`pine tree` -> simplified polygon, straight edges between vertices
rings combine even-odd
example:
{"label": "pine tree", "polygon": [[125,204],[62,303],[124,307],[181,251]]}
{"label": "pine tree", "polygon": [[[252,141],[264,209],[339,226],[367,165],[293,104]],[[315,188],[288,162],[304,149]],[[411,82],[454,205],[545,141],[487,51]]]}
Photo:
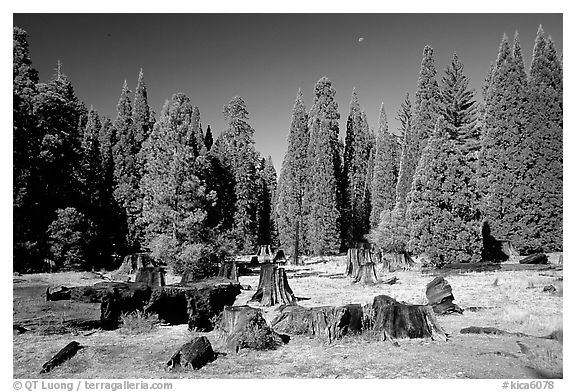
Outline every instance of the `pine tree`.
{"label": "pine tree", "polygon": [[436,74],[436,70],[434,65],[433,50],[430,46],[425,46],[421,66],[415,98],[415,106],[413,120],[410,128],[405,137],[405,145],[403,149],[400,167],[399,179],[397,186],[397,203],[401,209],[406,208],[406,197],[411,188],[412,179],[422,151],[427,142],[428,138],[432,132],[437,118],[440,112],[440,96],[438,84],[435,78]]}
{"label": "pine tree", "polygon": [[139,231],[136,225],[136,218],[140,212],[139,184],[140,174],[138,168],[138,155],[140,148],[137,142],[134,130],[134,125],[132,115],[132,103],[129,96],[130,91],[125,80],[117,107],[117,116],[113,123],[116,141],[113,147],[115,188],[114,192],[114,196],[118,204],[123,210],[125,217],[126,232],[125,241],[126,246],[129,252],[138,250],[140,246],[138,239],[140,235]]}
{"label": "pine tree", "polygon": [[380,216],[383,211],[393,209],[396,202],[396,186],[399,168],[398,163],[395,158],[398,154],[399,147],[393,135],[389,133],[384,104],[381,104],[374,160],[374,172],[371,185],[372,187],[372,210],[370,218],[370,223],[373,228],[377,226],[380,221]]}
{"label": "pine tree", "polygon": [[314,100],[310,111],[308,128],[310,132],[310,137],[307,154],[308,180],[305,196],[304,210],[307,215],[307,240],[310,252],[317,255],[338,253],[340,246],[340,218],[341,214],[339,208],[342,198],[338,182],[341,177],[340,157],[338,139],[338,120],[340,116],[338,112],[338,105],[334,98],[336,92],[329,79],[323,77],[316,84],[314,90]]}
{"label": "pine tree", "polygon": [[204,138],[204,144],[207,151],[210,151],[212,147],[213,143],[213,136],[211,130],[210,125],[208,125]]}
{"label": "pine tree", "polygon": [[223,112],[227,127],[219,136],[214,146],[219,157],[223,163],[233,175],[235,184],[234,191],[235,200],[234,225],[234,236],[239,251],[253,252],[257,241],[257,209],[258,205],[257,190],[257,176],[256,169],[258,161],[258,155],[254,147],[253,129],[248,123],[248,113],[244,100],[237,95],[225,106]]}
{"label": "pine tree", "polygon": [[521,221],[527,217],[522,201],[529,190],[527,184],[523,178],[531,150],[526,145],[526,124],[528,120],[527,110],[526,77],[523,67],[518,40],[516,38],[513,50],[511,50],[507,37],[503,37],[493,72],[485,103],[484,127],[478,164],[478,187],[481,197],[481,209],[484,222],[493,237],[499,240],[508,239],[521,253],[530,241],[532,226]]}
{"label": "pine tree", "polygon": [[479,213],[476,207],[476,193],[471,183],[472,173],[464,155],[459,150],[455,141],[451,139],[449,125],[439,117],[434,134],[423,152],[415,173],[411,190],[408,196],[407,218],[410,234],[409,249],[414,253],[427,255],[433,265],[463,262],[473,262],[480,260],[481,250],[480,227],[478,223]]}
{"label": "pine tree", "polygon": [[195,147],[197,155],[205,155],[207,151],[205,147],[204,136],[202,129],[201,123],[200,112],[198,107],[194,105],[193,111],[190,136],[188,136],[191,142]]}
{"label": "pine tree", "polygon": [[529,74],[529,92],[530,118],[525,147],[531,149],[531,154],[524,180],[528,190],[525,200],[526,219],[525,224],[534,229],[532,233],[529,251],[542,251],[549,252],[562,250],[562,218],[563,214],[562,201],[563,180],[562,171],[563,166],[562,149],[563,112],[562,101],[562,74],[560,65],[553,42],[550,38],[546,38],[541,25],[537,32]]}
{"label": "pine tree", "polygon": [[205,244],[207,209],[208,205],[212,203],[214,196],[196,174],[195,162],[197,157],[194,146],[189,139],[193,114],[193,108],[188,97],[180,93],[174,95],[171,100],[164,105],[160,119],[142,148],[146,158],[144,174],[140,183],[143,196],[143,207],[139,221],[145,229],[146,236],[145,245],[156,258],[167,261],[175,272],[180,273],[189,269],[200,269],[206,266],[208,250]]}
{"label": "pine tree", "polygon": [[153,124],[150,108],[148,102],[148,97],[146,85],[145,83],[142,69],[140,69],[136,90],[135,91],[132,115],[132,122],[134,130],[134,141],[139,152],[142,145],[149,135],[152,130],[154,123]]}
{"label": "pine tree", "polygon": [[303,207],[303,201],[308,177],[307,168],[307,152],[309,140],[308,123],[308,116],[301,90],[299,90],[292,112],[292,118],[288,138],[288,147],[283,162],[278,182],[278,194],[276,206],[276,210],[279,238],[281,245],[288,253],[293,255],[293,263],[298,264],[298,255],[304,247],[304,236],[306,232],[306,222]]}
{"label": "pine tree", "polygon": [[102,162],[100,152],[99,137],[102,126],[98,113],[92,108],[90,108],[87,121],[82,140],[82,177],[81,177],[85,202],[85,206],[84,211],[88,212],[88,215],[90,219],[94,216],[101,213],[101,203],[103,188],[103,179],[104,175]]}
{"label": "pine tree", "polygon": [[365,187],[368,168],[369,152],[369,134],[368,125],[365,116],[360,107],[358,96],[354,88],[350,105],[350,111],[347,121],[347,128],[345,142],[343,167],[344,193],[344,220],[346,229],[345,238],[345,245],[350,248],[356,242],[361,242],[367,231],[365,197]]}
{"label": "pine tree", "polygon": [[36,131],[37,121],[33,111],[34,98],[37,93],[38,73],[32,66],[29,49],[27,32],[14,25],[13,32],[13,216],[13,234],[14,238],[13,257],[14,270],[22,270],[30,265],[39,264],[42,258],[39,242],[44,233],[39,228],[37,219],[40,215],[35,207],[37,201],[40,197],[38,173],[38,157],[41,141],[40,134]]}
{"label": "pine tree", "polygon": [[400,128],[397,135],[398,143],[400,146],[398,160],[398,164],[399,166],[401,156],[405,146],[406,136],[410,131],[409,131],[412,125],[412,105],[409,97],[409,93],[406,93],[405,99],[402,102],[399,110],[397,114],[396,118],[400,123]]}
{"label": "pine tree", "polygon": [[463,65],[460,61],[456,53],[454,53],[451,62],[447,67],[444,75],[441,81],[440,91],[441,101],[441,114],[455,132],[455,138],[465,151],[477,150],[479,147],[479,135],[477,135],[476,120],[476,102],[474,99],[474,91],[468,88],[469,78],[464,74]]}
{"label": "pine tree", "polygon": [[275,249],[277,246],[277,232],[275,220],[275,205],[277,194],[277,174],[272,162],[272,158],[270,157],[261,159],[258,172],[259,181],[258,230],[258,243],[272,245]]}

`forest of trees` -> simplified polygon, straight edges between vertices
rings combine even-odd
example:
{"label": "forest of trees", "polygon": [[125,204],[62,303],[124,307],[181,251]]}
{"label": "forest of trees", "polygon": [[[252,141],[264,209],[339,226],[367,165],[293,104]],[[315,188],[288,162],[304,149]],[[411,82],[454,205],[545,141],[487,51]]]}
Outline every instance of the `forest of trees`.
{"label": "forest of trees", "polygon": [[142,69],[133,93],[125,81],[120,90],[115,118],[106,118],[79,100],[60,63],[52,80],[41,82],[32,64],[25,30],[13,27],[13,265],[15,271],[115,268],[123,255],[147,251],[177,272],[202,269],[230,254],[252,254],[261,243],[283,248],[298,264],[300,255],[337,254],[359,242],[370,241],[385,252],[423,254],[434,265],[490,259],[488,238],[509,241],[521,253],[562,251],[563,121],[562,60],[552,40],[539,27],[533,49],[532,62],[526,71],[517,34],[511,43],[505,35],[481,91],[478,103],[456,52],[440,78],[437,74],[433,48],[425,46],[414,95],[399,97],[399,130],[389,130],[386,107],[382,103],[376,131],[370,128],[358,91],[353,90],[341,139],[339,125],[340,115],[334,83],[324,76],[315,84],[309,110],[298,90],[288,130],[288,149],[278,174],[270,157],[262,157],[256,149],[246,101],[237,95],[222,108],[226,126],[214,137],[209,125],[204,131],[200,111],[185,94],[179,92],[166,101],[159,116],[151,110]]}

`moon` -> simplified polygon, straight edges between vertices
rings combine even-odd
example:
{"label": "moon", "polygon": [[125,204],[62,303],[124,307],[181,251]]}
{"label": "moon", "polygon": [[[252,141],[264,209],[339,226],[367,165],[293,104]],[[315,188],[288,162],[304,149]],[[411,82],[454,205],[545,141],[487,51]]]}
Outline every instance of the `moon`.
{"label": "moon", "polygon": [[360,37],[358,40],[359,44],[360,43],[364,41],[364,37]]}

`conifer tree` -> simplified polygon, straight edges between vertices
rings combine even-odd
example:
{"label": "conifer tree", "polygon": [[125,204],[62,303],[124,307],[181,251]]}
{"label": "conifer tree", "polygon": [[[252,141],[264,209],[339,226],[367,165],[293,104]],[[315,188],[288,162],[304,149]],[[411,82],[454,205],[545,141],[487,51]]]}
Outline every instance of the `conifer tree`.
{"label": "conifer tree", "polygon": [[479,213],[477,209],[476,194],[471,180],[473,174],[464,156],[450,137],[450,126],[439,117],[435,131],[423,153],[417,167],[408,200],[408,204],[406,216],[409,228],[410,236],[408,247],[414,254],[425,254],[435,266],[451,263],[479,261],[481,253],[480,227],[478,223]]}
{"label": "conifer tree", "polygon": [[421,152],[434,128],[435,123],[440,111],[440,96],[438,84],[435,78],[436,74],[433,55],[433,49],[429,46],[425,46],[422,60],[417,89],[415,96],[415,104],[413,120],[409,132],[406,133],[404,146],[401,159],[399,178],[397,186],[397,203],[401,209],[406,209],[406,197],[410,189],[415,170],[420,158]]}
{"label": "conifer tree", "polygon": [[136,218],[140,212],[139,184],[140,174],[138,168],[138,155],[140,148],[136,140],[132,115],[133,110],[130,98],[130,91],[125,80],[117,107],[117,116],[113,123],[115,138],[115,143],[113,147],[114,165],[114,173],[115,185],[114,196],[118,204],[121,208],[125,217],[125,227],[126,233],[124,242],[128,252],[136,251],[140,248],[139,239],[140,233],[136,224]]}
{"label": "conifer tree", "polygon": [[314,98],[309,117],[309,125],[310,137],[307,154],[308,166],[308,182],[305,197],[305,211],[307,215],[307,239],[310,252],[317,255],[338,253],[340,246],[340,218],[341,214],[339,208],[342,199],[340,194],[339,181],[341,177],[340,157],[338,139],[338,120],[340,116],[338,112],[338,105],[334,98],[336,92],[330,80],[323,76],[316,84],[314,90]]}
{"label": "conifer tree", "polygon": [[259,182],[259,195],[258,199],[259,203],[258,210],[258,243],[272,245],[275,249],[277,246],[277,232],[275,220],[275,205],[277,194],[277,174],[272,162],[272,158],[270,157],[261,159],[258,172]]}
{"label": "conifer tree", "polygon": [[206,266],[209,251],[206,245],[206,230],[207,206],[213,202],[214,196],[196,174],[195,162],[197,156],[194,145],[190,143],[189,136],[193,114],[193,108],[188,97],[180,93],[174,95],[171,100],[164,105],[160,119],[144,145],[145,165],[144,175],[141,181],[141,191],[143,195],[143,208],[139,221],[145,229],[146,236],[145,245],[156,258],[167,261],[176,272],[180,273],[188,269],[198,269]]}
{"label": "conifer tree", "polygon": [[409,93],[406,93],[405,99],[402,102],[399,110],[397,114],[396,118],[400,123],[400,128],[397,135],[398,143],[400,146],[398,160],[398,164],[399,166],[401,156],[404,149],[406,137],[412,124],[412,105],[409,97]]}
{"label": "conifer tree", "polygon": [[499,240],[510,240],[517,250],[523,252],[530,241],[532,226],[521,221],[527,215],[522,202],[528,189],[524,176],[530,153],[530,148],[526,148],[525,137],[528,118],[527,111],[526,77],[523,67],[518,40],[515,39],[514,49],[510,48],[507,38],[504,34],[487,93],[485,106],[484,125],[478,164],[478,187],[481,197],[481,209],[484,223],[490,230],[491,236]]}
{"label": "conifer tree", "polygon": [[89,219],[93,219],[93,217],[101,212],[95,212],[101,210],[101,203],[103,188],[103,179],[104,177],[102,161],[100,153],[99,137],[102,126],[98,113],[92,108],[89,109],[87,122],[82,139],[82,177],[81,177],[85,202],[85,209]]}
{"label": "conifer tree", "polygon": [[530,161],[526,172],[524,181],[528,190],[525,196],[525,224],[533,228],[529,250],[550,252],[562,250],[563,179],[562,172],[563,167],[562,148],[563,135],[562,78],[560,63],[557,56],[553,41],[546,37],[541,25],[537,32],[529,74],[529,92],[530,118],[525,147],[531,149]]}
{"label": "conifer tree", "polygon": [[299,89],[292,113],[292,118],[288,138],[288,147],[283,162],[278,182],[278,194],[276,206],[276,212],[280,244],[288,254],[292,254],[295,265],[299,263],[299,254],[304,247],[304,236],[306,232],[306,222],[303,207],[303,201],[308,177],[307,168],[307,152],[309,140],[308,123],[308,115],[301,90]]}
{"label": "conifer tree", "polygon": [[210,151],[212,147],[213,143],[213,136],[211,130],[210,125],[208,125],[204,138],[204,144],[207,151]]}
{"label": "conifer tree", "polygon": [[367,122],[365,116],[360,107],[358,96],[354,88],[350,105],[350,112],[348,116],[345,142],[343,167],[344,197],[343,221],[346,229],[345,238],[345,246],[350,247],[356,242],[362,241],[363,237],[367,230],[366,217],[365,194],[365,188],[369,157],[369,131]]}
{"label": "conifer tree", "polygon": [[195,147],[197,155],[205,155],[207,151],[205,147],[204,136],[202,129],[201,123],[200,112],[198,106],[194,106],[192,118],[191,129],[190,135],[188,136],[191,141]]}
{"label": "conifer tree", "polygon": [[243,97],[236,96],[225,106],[223,112],[227,127],[219,136],[214,146],[220,159],[232,174],[234,179],[234,204],[235,208],[234,217],[234,237],[239,251],[253,252],[257,244],[257,209],[258,205],[257,184],[257,173],[258,155],[254,147],[253,129],[248,122],[248,112]]}
{"label": "conifer tree", "polygon": [[134,131],[134,140],[138,150],[139,151],[143,143],[148,137],[152,129],[154,124],[152,120],[151,111],[148,102],[148,97],[146,85],[145,83],[142,68],[140,70],[134,97],[134,101],[132,115],[132,120]]}
{"label": "conifer tree", "polygon": [[399,147],[393,135],[389,133],[384,103],[381,104],[374,158],[374,172],[371,184],[372,188],[372,209],[370,219],[372,228],[376,227],[380,221],[380,216],[383,211],[393,209],[396,202],[396,186],[399,168],[396,158]]}
{"label": "conifer tree", "polygon": [[456,53],[454,53],[451,62],[447,67],[441,81],[441,113],[455,133],[453,136],[465,151],[476,150],[479,148],[479,136],[476,132],[476,102],[474,99],[474,91],[468,88],[469,79],[464,73],[463,65],[460,61]]}

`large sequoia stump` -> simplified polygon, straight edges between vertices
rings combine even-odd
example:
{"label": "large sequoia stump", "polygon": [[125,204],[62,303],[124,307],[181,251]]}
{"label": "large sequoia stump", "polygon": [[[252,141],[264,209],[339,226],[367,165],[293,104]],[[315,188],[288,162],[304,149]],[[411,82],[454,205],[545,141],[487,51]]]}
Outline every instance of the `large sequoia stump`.
{"label": "large sequoia stump", "polygon": [[263,317],[261,310],[247,306],[226,306],[223,311],[217,324],[216,331],[218,346],[222,347],[224,351],[235,353],[244,348],[259,350],[265,350],[274,349],[283,344],[283,340],[281,336],[270,328]]}
{"label": "large sequoia stump", "polygon": [[229,279],[234,281],[238,281],[238,268],[235,260],[230,262],[223,262],[220,266],[219,272],[218,273],[218,277]]}
{"label": "large sequoia stump", "polygon": [[259,263],[269,263],[273,258],[273,257],[270,245],[260,245],[259,250],[256,255]]}
{"label": "large sequoia stump", "polygon": [[178,324],[187,323],[190,330],[211,331],[214,327],[214,319],[220,315],[225,306],[231,306],[235,301],[237,296],[241,291],[240,284],[224,279],[208,279],[184,286],[179,285],[165,286],[154,290],[145,311],[156,313],[160,320],[172,324]]}
{"label": "large sequoia stump", "polygon": [[429,283],[426,288],[426,296],[435,313],[439,314],[458,313],[462,313],[464,309],[453,303],[454,297],[452,293],[452,289],[448,282],[444,278],[439,276]]}
{"label": "large sequoia stump", "polygon": [[277,264],[271,263],[261,264],[260,271],[259,283],[255,294],[252,297],[250,301],[256,301],[265,306],[273,306],[277,304],[290,304],[296,302],[296,298],[289,285],[284,268],[279,268]]}
{"label": "large sequoia stump", "polygon": [[377,252],[377,260],[382,263],[382,272],[393,272],[399,270],[408,270],[414,267],[415,263],[413,259],[406,252],[402,253],[387,253]]}
{"label": "large sequoia stump", "polygon": [[165,285],[165,272],[164,268],[160,267],[148,267],[139,269],[136,275],[135,280],[136,283],[143,283],[152,288],[160,287]]}
{"label": "large sequoia stump", "polygon": [[372,307],[373,321],[372,329],[383,334],[384,339],[421,338],[431,338],[435,340],[447,341],[445,333],[438,323],[432,309],[429,305],[413,305],[401,303],[390,297],[384,295],[375,297]]}
{"label": "large sequoia stump", "polygon": [[183,345],[170,359],[166,365],[171,369],[177,366],[186,367],[191,367],[195,370],[199,369],[216,359],[216,355],[213,350],[209,340],[203,336],[197,338],[190,342]]}
{"label": "large sequoia stump", "polygon": [[[336,307],[326,306],[310,308],[306,308],[298,305],[289,305],[281,308],[281,314],[274,319],[271,324],[273,329],[278,332],[293,335],[304,335],[317,337],[328,341],[329,343],[344,336],[351,327],[351,311],[346,307]],[[356,323],[353,328],[357,328]]]}
{"label": "large sequoia stump", "polygon": [[352,278],[354,283],[373,284],[378,283],[375,266],[375,261],[377,258],[373,250],[366,246],[359,248],[349,248],[347,255],[347,264],[346,275]]}
{"label": "large sequoia stump", "polygon": [[376,274],[375,263],[369,262],[362,265],[360,265],[357,271],[356,275],[353,280],[354,283],[369,284],[376,284],[378,281]]}
{"label": "large sequoia stump", "polygon": [[543,253],[540,253],[536,254],[530,255],[524,258],[519,261],[520,264],[548,264],[548,257]]}

